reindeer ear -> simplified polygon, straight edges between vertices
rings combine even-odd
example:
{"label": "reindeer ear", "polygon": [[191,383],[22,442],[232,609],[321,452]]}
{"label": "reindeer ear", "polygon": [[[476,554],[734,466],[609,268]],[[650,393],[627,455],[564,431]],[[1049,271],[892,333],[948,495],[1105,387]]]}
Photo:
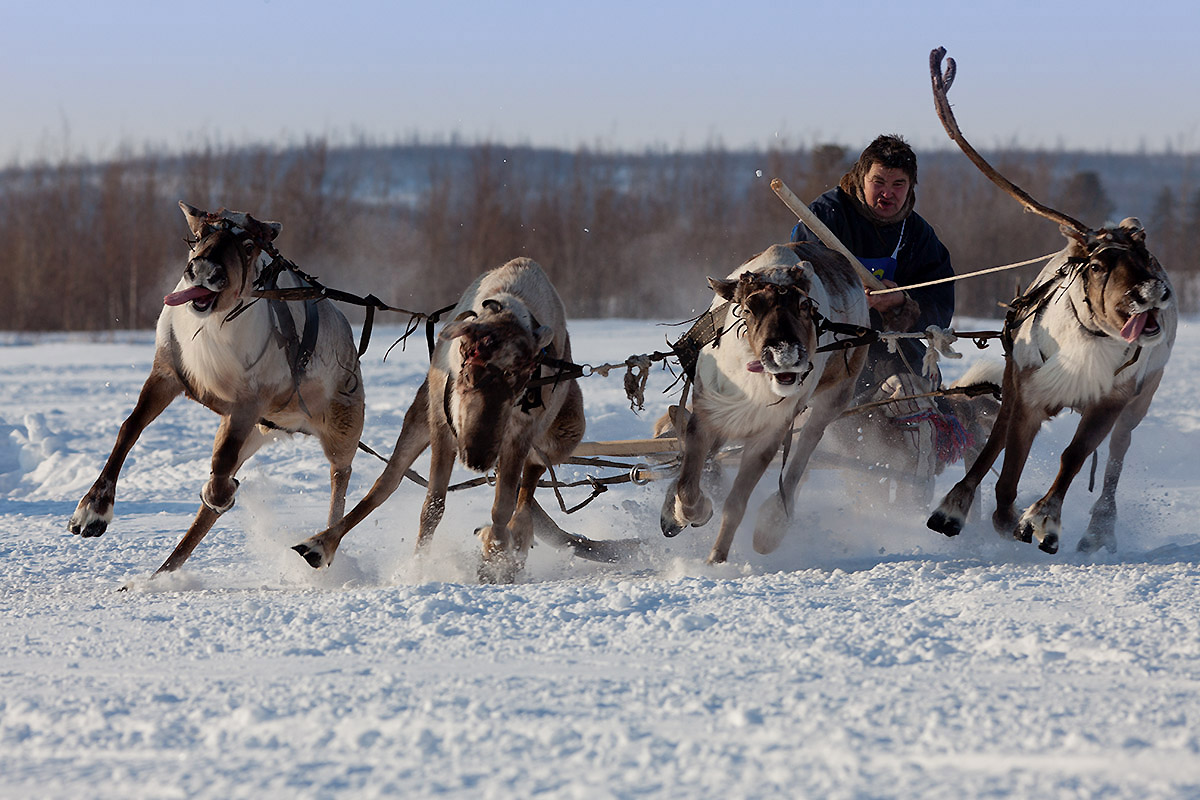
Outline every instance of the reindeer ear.
{"label": "reindeer ear", "polygon": [[714,293],[728,301],[732,301],[738,284],[738,280],[718,279],[709,277],[707,280]]}
{"label": "reindeer ear", "polygon": [[1076,241],[1083,242],[1085,238],[1084,234],[1070,226],[1064,225],[1060,225],[1060,233],[1067,238]]}
{"label": "reindeer ear", "polygon": [[180,200],[179,205],[187,221],[189,228],[195,236],[199,236],[205,220],[207,216],[207,212],[192,206]]}
{"label": "reindeer ear", "polygon": [[1086,234],[1072,227],[1065,225],[1061,225],[1059,230],[1068,241],[1072,254],[1077,256],[1086,251],[1089,245],[1094,239],[1094,234],[1090,233]]}
{"label": "reindeer ear", "polygon": [[1136,242],[1144,242],[1146,234],[1143,226],[1138,218],[1134,217],[1128,217],[1119,222],[1119,228],[1128,231],[1131,238]]}
{"label": "reindeer ear", "polygon": [[450,341],[466,334],[470,331],[472,323],[468,320],[457,320],[449,323],[442,328],[438,335],[439,341]]}
{"label": "reindeer ear", "polygon": [[536,347],[540,350],[546,348],[553,340],[554,336],[554,332],[552,328],[545,325],[541,325],[533,331]]}
{"label": "reindeer ear", "polygon": [[263,224],[265,233],[268,241],[274,241],[282,230],[282,223],[275,221],[265,221]]}

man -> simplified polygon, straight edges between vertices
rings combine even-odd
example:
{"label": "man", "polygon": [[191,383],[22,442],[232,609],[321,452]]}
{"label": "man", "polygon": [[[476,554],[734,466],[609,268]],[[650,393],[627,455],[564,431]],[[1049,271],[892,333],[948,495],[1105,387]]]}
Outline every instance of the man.
{"label": "man", "polygon": [[[852,168],[841,179],[838,186],[818,197],[809,208],[865,266],[891,288],[953,276],[950,255],[929,224],[913,210],[916,202],[917,160],[910,146],[898,135],[879,135],[862,153]],[[929,326],[949,327],[954,309],[954,283],[868,297],[873,327],[883,331],[923,331]],[[863,393],[873,389],[892,374],[920,373],[925,347],[916,340],[902,340],[899,354],[890,354],[885,343],[872,344],[860,386]],[[792,241],[820,241],[801,222],[792,230]],[[940,377],[934,376],[933,389],[940,383]]]}

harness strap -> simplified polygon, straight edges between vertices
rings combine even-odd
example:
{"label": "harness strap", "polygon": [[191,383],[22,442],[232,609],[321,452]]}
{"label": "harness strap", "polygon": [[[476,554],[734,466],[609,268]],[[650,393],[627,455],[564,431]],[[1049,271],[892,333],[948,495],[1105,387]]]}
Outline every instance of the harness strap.
{"label": "harness strap", "polygon": [[591,372],[588,367],[553,357],[543,351],[538,358],[539,368],[544,365],[554,370],[552,374],[546,375],[536,375],[530,379],[526,386],[531,389],[550,384],[556,384],[563,381],[587,376]]}
{"label": "harness strap", "polygon": [[[434,325],[441,319],[442,315],[454,309],[458,305],[455,303],[444,307],[427,316],[426,321],[426,336],[428,352],[431,358],[436,345],[436,339],[434,333]],[[409,335],[406,332],[405,336]]]}
{"label": "harness strap", "polygon": [[1006,356],[1011,356],[1015,332],[1028,318],[1041,312],[1049,302],[1052,293],[1061,287],[1063,281],[1068,275],[1069,271],[1068,267],[1075,263],[1083,263],[1073,259],[1060,267],[1054,277],[1032,287],[1012,300],[1009,304],[1000,338]]}
{"label": "harness strap", "polygon": [[457,439],[458,433],[454,425],[451,411],[452,381],[448,378],[445,382],[445,389],[443,395],[443,410],[445,418],[453,436]]}
{"label": "harness strap", "polygon": [[[275,327],[282,347],[287,355],[289,369],[292,375],[294,391],[297,396],[300,407],[306,416],[311,416],[300,390],[300,383],[315,351],[319,332],[319,312],[317,299],[306,299],[304,305],[304,322],[302,334],[298,336],[294,320],[289,306],[285,301],[277,299],[268,299],[268,306],[275,321]],[[270,270],[259,279],[265,284],[264,289],[274,289],[280,270]]]}
{"label": "harness strap", "polygon": [[826,333],[851,337],[846,339],[837,339],[816,349],[816,353],[837,351],[877,343],[880,339],[880,332],[870,327],[832,321],[826,318],[814,309],[812,312],[818,335]]}
{"label": "harness strap", "polygon": [[694,380],[696,366],[700,351],[707,345],[715,342],[718,347],[720,337],[725,329],[725,323],[731,303],[727,301],[721,305],[705,312],[698,317],[692,327],[675,342],[669,345],[679,361],[682,369],[689,380]]}

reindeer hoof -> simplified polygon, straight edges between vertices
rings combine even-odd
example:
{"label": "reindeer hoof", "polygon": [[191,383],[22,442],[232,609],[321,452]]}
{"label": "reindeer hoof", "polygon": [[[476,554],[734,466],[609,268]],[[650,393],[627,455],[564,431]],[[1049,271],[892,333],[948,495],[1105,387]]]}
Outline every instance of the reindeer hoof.
{"label": "reindeer hoof", "polygon": [[522,566],[513,558],[503,555],[485,559],[480,564],[477,574],[478,579],[481,584],[515,584],[516,577]]}
{"label": "reindeer hoof", "polygon": [[[89,502],[88,498],[84,498],[68,520],[68,531],[72,534],[88,538],[99,537],[106,532],[107,526],[113,517],[113,505],[111,501]],[[103,513],[96,510],[97,505],[107,509]]]}
{"label": "reindeer hoof", "polygon": [[323,553],[319,549],[303,543],[301,543],[290,548],[300,554],[312,568],[319,569],[325,566]]}
{"label": "reindeer hoof", "polygon": [[107,520],[101,519],[94,519],[83,525],[74,521],[69,525],[69,529],[72,534],[79,535],[84,538],[94,538],[102,536],[106,532],[107,526]]}
{"label": "reindeer hoof", "polygon": [[1049,554],[1056,554],[1059,546],[1059,538],[1057,534],[1051,533],[1047,533],[1044,537],[1038,544],[1038,549]]}
{"label": "reindeer hoof", "polygon": [[927,527],[948,537],[954,537],[961,533],[963,526],[963,520],[957,516],[953,516],[939,509],[933,512],[927,520]]}
{"label": "reindeer hoof", "polygon": [[1022,537],[1021,529],[1023,525],[1032,525],[1024,521],[1025,517],[1019,520],[1011,506],[1004,508],[997,508],[992,515],[992,525],[997,534],[1003,537],[1011,537],[1027,543],[1032,542],[1032,528]]}
{"label": "reindeer hoof", "polygon": [[712,566],[726,563],[728,554],[724,552],[718,552],[715,548],[710,554],[706,560],[706,564]]}
{"label": "reindeer hoof", "polygon": [[1092,554],[1102,548],[1106,549],[1110,553],[1116,553],[1116,545],[1115,536],[1111,536],[1093,535],[1089,534],[1084,536],[1077,544],[1077,552],[1084,554]]}
{"label": "reindeer hoof", "polygon": [[788,511],[781,495],[777,493],[769,497],[760,507],[753,536],[753,549],[760,554],[769,554],[778,548],[788,530],[790,520]]}
{"label": "reindeer hoof", "polygon": [[1018,541],[1025,543],[1031,543],[1033,540],[1033,526],[1031,522],[1022,522],[1013,529],[1012,536]]}

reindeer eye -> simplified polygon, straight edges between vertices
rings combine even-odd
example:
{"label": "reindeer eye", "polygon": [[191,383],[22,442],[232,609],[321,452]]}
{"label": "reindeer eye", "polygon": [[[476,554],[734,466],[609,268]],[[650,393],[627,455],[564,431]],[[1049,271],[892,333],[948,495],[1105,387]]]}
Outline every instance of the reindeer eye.
{"label": "reindeer eye", "polygon": [[744,310],[753,315],[758,315],[764,308],[766,301],[760,293],[754,293],[747,297],[743,305]]}

